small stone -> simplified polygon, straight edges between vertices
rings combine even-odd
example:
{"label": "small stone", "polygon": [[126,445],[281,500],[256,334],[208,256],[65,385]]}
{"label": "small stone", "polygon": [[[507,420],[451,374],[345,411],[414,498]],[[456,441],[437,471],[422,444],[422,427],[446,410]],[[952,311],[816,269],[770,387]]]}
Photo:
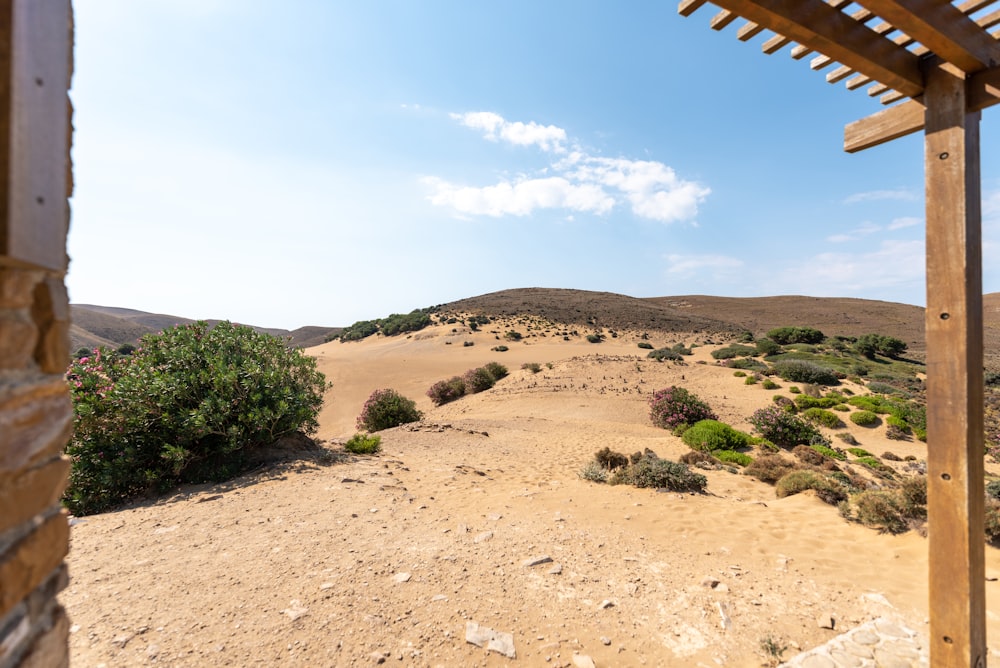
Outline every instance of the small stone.
{"label": "small stone", "polygon": [[883,594],[873,592],[869,592],[864,594],[861,596],[862,600],[886,606],[890,608],[893,607]]}
{"label": "small stone", "polygon": [[836,649],[832,649],[829,654],[839,668],[859,668],[865,664],[862,659],[858,657]]}
{"label": "small stone", "polygon": [[904,638],[911,637],[913,634],[897,624],[883,618],[879,618],[874,621],[875,628],[883,635],[893,638]]}
{"label": "small stone", "polygon": [[321,584],[319,588],[324,591],[327,590],[332,589],[335,585],[331,582],[325,582]]}
{"label": "small stone", "polygon": [[714,591],[725,593],[729,591],[729,590],[728,586],[724,583],[720,583],[714,587]]}
{"label": "small stone", "polygon": [[701,585],[710,588],[714,588],[718,586],[720,582],[717,578],[710,576],[705,576],[701,581]]}
{"label": "small stone", "polygon": [[608,646],[611,644],[611,639],[606,636],[600,636],[600,641],[603,645]]}
{"label": "small stone", "polygon": [[487,519],[491,521],[499,521],[503,517],[501,514],[497,513],[492,513],[487,515]]}
{"label": "small stone", "polygon": [[596,668],[596,665],[594,661],[590,656],[577,654],[572,657],[573,665],[579,668]]}
{"label": "small stone", "polygon": [[817,624],[818,628],[825,629],[833,630],[835,626],[835,619],[831,614],[825,613],[820,615],[817,619]]}
{"label": "small stone", "polygon": [[376,651],[371,653],[369,657],[372,662],[376,664],[384,664],[389,655],[388,653]]}
{"label": "small stone", "polygon": [[812,654],[805,658],[800,664],[802,668],[837,668],[836,663],[830,658],[821,654]]}
{"label": "small stone", "polygon": [[411,578],[411,574],[406,572],[401,572],[394,575],[392,579],[395,583],[399,584],[408,582]]}
{"label": "small stone", "polygon": [[554,575],[558,575],[562,573],[563,567],[559,564],[554,564],[548,571],[548,573]]}
{"label": "small stone", "polygon": [[850,636],[851,640],[861,645],[866,645],[871,646],[876,645],[879,641],[879,637],[873,632],[866,630],[858,630]]}
{"label": "small stone", "polygon": [[299,600],[295,599],[290,602],[289,608],[279,611],[289,617],[290,620],[294,621],[306,615],[308,611],[308,608],[304,607]]}
{"label": "small stone", "polygon": [[542,555],[527,559],[522,562],[522,567],[531,567],[539,565],[546,563],[550,563],[553,561],[552,558],[546,555]]}
{"label": "small stone", "polygon": [[474,543],[480,543],[488,541],[493,538],[493,531],[486,531],[479,534],[474,537]]}
{"label": "small stone", "polygon": [[376,513],[378,512],[378,508],[373,508],[375,507],[369,509],[370,514],[371,513]]}
{"label": "small stone", "polygon": [[134,636],[133,634],[123,634],[116,637],[112,640],[112,644],[116,645],[123,649],[125,648],[128,643]]}
{"label": "small stone", "polygon": [[468,621],[466,625],[466,642],[480,647],[484,647],[489,651],[497,652],[512,659],[517,658],[512,633],[498,632],[474,622]]}
{"label": "small stone", "polygon": [[432,602],[446,601],[448,600],[447,596],[446,596],[442,594],[434,595],[431,599]]}
{"label": "small stone", "polygon": [[606,599],[599,604],[599,609],[607,609],[615,606],[615,603],[610,600]]}

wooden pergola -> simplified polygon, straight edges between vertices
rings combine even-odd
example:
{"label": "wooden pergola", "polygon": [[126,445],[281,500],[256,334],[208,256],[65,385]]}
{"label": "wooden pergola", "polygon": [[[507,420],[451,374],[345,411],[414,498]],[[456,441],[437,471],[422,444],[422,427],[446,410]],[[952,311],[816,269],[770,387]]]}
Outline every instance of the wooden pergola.
{"label": "wooden pergola", "polygon": [[[979,121],[982,109],[1000,103],[1000,17],[991,0],[710,0],[719,9],[710,26],[717,31],[740,19],[745,20],[735,34],[744,42],[763,32],[773,33],[763,41],[763,52],[769,55],[790,44],[793,59],[813,55],[810,65],[832,83],[846,80],[847,89],[864,88],[890,107],[845,127],[844,149],[853,153],[923,129],[925,136],[926,246],[927,292],[926,327],[927,362],[930,657],[932,666],[986,666],[983,453],[983,338]],[[707,4],[708,0],[681,0],[678,11],[685,17]]]}

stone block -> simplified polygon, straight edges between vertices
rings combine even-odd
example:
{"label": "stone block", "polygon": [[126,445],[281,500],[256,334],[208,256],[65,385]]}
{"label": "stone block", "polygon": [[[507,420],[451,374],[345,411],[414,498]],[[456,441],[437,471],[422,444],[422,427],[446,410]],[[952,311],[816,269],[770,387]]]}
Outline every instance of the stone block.
{"label": "stone block", "polygon": [[0,590],[0,617],[2,617],[37,587],[48,579],[60,565],[68,552],[69,540],[69,529],[66,510],[62,510],[46,518],[36,520],[36,529],[12,545],[4,554],[0,555],[0,582],[3,586]]}
{"label": "stone block", "polygon": [[69,362],[69,339],[70,315],[67,291],[61,278],[50,277],[36,284],[31,314],[38,331],[34,355],[35,361],[43,373],[62,374],[67,369]]}
{"label": "stone block", "polygon": [[31,368],[34,364],[34,353],[37,337],[37,328],[25,309],[20,310],[0,310],[0,369],[14,370]]}
{"label": "stone block", "polygon": [[58,502],[66,486],[70,463],[69,458],[61,455],[41,465],[18,474],[11,474],[0,478],[0,533],[30,519]]}
{"label": "stone block", "polygon": [[69,634],[69,619],[63,606],[58,606],[54,612],[51,627],[36,638],[22,660],[19,668],[68,668],[69,664],[68,638]]}
{"label": "stone block", "polygon": [[40,271],[12,267],[0,266],[0,309],[23,309],[31,306],[33,299],[34,286],[41,280],[44,274]]}
{"label": "stone block", "polygon": [[50,375],[37,377],[5,388],[0,377],[0,476],[18,471],[26,467],[46,461],[63,450],[71,433],[73,422],[73,410],[68,388],[63,376]]}

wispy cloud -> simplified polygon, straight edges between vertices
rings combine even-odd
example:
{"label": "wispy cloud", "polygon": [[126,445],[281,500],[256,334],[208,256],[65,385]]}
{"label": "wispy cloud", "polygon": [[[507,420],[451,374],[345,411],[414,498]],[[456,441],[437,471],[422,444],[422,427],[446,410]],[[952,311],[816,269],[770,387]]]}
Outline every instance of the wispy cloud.
{"label": "wispy cloud", "polygon": [[567,153],[568,134],[562,128],[534,123],[509,122],[494,112],[470,112],[450,115],[464,126],[484,131],[483,137],[491,141],[504,141],[521,146],[536,146],[543,151],[564,156],[537,170],[537,174],[486,186],[457,185],[438,177],[429,177],[422,181],[434,191],[428,198],[434,205],[450,207],[460,214],[499,216],[508,215],[526,216],[540,209],[567,209],[598,214],[608,213],[619,205],[628,206],[637,217],[668,223],[695,220],[699,205],[712,192],[704,185],[680,178],[672,168],[658,161],[609,158],[592,155],[577,147]]}
{"label": "wispy cloud", "polygon": [[924,245],[923,240],[885,240],[872,252],[859,254],[843,253],[824,253],[813,256],[791,266],[785,272],[786,283],[795,282],[804,293],[820,296],[833,296],[853,294],[871,294],[873,286],[881,289],[922,284],[925,270]]}
{"label": "wispy cloud", "polygon": [[881,231],[881,227],[870,222],[866,222],[850,231],[829,236],[825,239],[829,242],[834,243],[843,243],[857,240],[868,236],[877,232]]}
{"label": "wispy cloud", "polygon": [[740,269],[744,266],[744,262],[738,258],[723,255],[711,254],[696,254],[692,255],[670,254],[664,258],[667,262],[667,272],[671,274],[689,275],[694,273],[727,274]]}
{"label": "wispy cloud", "polygon": [[847,204],[851,204],[863,202],[886,200],[898,200],[911,201],[917,199],[917,195],[911,190],[904,188],[887,190],[879,190],[856,193],[849,196],[843,201]]}
{"label": "wispy cloud", "polygon": [[451,118],[470,128],[484,131],[484,138],[493,141],[503,140],[516,145],[525,146],[536,145],[544,151],[565,152],[564,144],[567,138],[565,130],[553,125],[541,125],[534,122],[510,122],[494,112],[467,112],[462,114],[449,114]]}
{"label": "wispy cloud", "polygon": [[886,229],[892,231],[920,225],[924,222],[922,219],[914,217],[900,217],[892,220]]}

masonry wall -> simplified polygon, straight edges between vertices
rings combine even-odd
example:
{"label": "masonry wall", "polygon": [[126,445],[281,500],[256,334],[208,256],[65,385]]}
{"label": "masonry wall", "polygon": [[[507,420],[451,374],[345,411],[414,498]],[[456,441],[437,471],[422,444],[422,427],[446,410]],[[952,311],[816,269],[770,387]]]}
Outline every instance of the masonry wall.
{"label": "masonry wall", "polygon": [[68,362],[69,307],[64,281],[67,265],[65,246],[72,184],[70,160],[71,112],[67,95],[72,69],[72,18],[69,0],[0,0],[0,668],[68,666],[68,617],[56,597],[69,581],[64,559],[69,547],[69,525],[59,502],[70,467],[63,451],[73,425],[72,406],[63,376]]}

